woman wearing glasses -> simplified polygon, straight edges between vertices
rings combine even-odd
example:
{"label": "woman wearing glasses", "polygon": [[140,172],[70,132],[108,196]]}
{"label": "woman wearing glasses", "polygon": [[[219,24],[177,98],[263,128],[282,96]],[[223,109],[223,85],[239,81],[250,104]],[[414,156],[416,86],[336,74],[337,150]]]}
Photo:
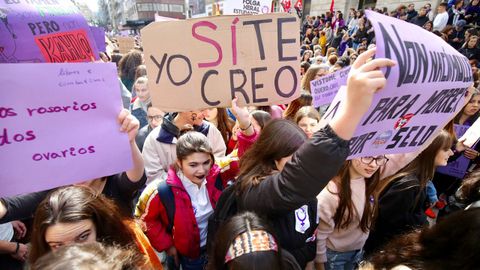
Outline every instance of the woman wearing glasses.
{"label": "woman wearing glasses", "polygon": [[145,126],[139,129],[138,133],[135,139],[137,145],[141,151],[143,150],[143,146],[146,139],[152,130],[159,126],[163,123],[163,118],[165,114],[163,111],[155,107],[149,102],[147,105],[147,113],[146,118],[147,116],[148,125]]}
{"label": "woman wearing glasses", "polygon": [[346,161],[338,172],[337,176],[330,181],[317,197],[318,201],[318,210],[319,224],[317,230],[317,254],[315,259],[316,269],[354,269],[362,258],[362,248],[368,236],[374,213],[374,201],[373,194],[382,176],[386,173],[398,170],[412,159],[412,154],[406,155],[390,155],[391,163],[385,155],[364,157]]}

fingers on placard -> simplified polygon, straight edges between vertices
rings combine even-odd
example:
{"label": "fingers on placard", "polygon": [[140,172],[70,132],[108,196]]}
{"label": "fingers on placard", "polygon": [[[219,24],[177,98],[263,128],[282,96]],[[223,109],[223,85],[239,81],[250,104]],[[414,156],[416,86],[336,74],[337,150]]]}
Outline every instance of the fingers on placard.
{"label": "fingers on placard", "polygon": [[129,115],[129,111],[125,109],[122,109],[119,115],[117,121],[118,119],[119,124],[122,124],[125,117],[127,117]]}
{"label": "fingers on placard", "polygon": [[395,65],[395,62],[392,60],[385,58],[381,58],[379,59],[375,59],[367,63],[358,68],[363,72],[365,72],[377,70],[384,67],[389,67]]}
{"label": "fingers on placard", "polygon": [[377,48],[372,48],[368,50],[359,55],[356,60],[353,64],[352,66],[354,69],[358,69],[359,68],[364,64],[366,63],[368,59],[375,55],[376,49]]}

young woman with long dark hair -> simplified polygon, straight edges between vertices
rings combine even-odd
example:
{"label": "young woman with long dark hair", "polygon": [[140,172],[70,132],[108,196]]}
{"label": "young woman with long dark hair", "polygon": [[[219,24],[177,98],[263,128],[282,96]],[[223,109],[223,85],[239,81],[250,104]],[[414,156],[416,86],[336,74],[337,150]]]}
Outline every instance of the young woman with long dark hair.
{"label": "young woman with long dark hair", "polygon": [[63,246],[79,243],[89,243],[98,241],[108,245],[118,245],[125,248],[134,247],[145,256],[136,267],[161,268],[159,260],[150,244],[138,225],[132,220],[122,215],[120,210],[113,201],[87,187],[79,186],[71,186],[55,190],[41,202],[35,213],[31,243],[31,250],[29,258],[30,264],[34,264],[40,257]]}
{"label": "young woman with long dark hair", "polygon": [[411,162],[397,173],[390,177],[381,181],[374,193],[374,201],[378,206],[376,210],[376,218],[373,228],[365,245],[365,251],[370,254],[375,251],[379,250],[389,239],[413,229],[424,226],[427,222],[427,218],[425,211],[428,207],[426,188],[427,182],[433,178],[435,170],[438,166],[444,166],[447,164],[449,157],[453,155],[451,148],[454,144],[454,139],[452,135],[443,129],[429,146],[424,150]]}

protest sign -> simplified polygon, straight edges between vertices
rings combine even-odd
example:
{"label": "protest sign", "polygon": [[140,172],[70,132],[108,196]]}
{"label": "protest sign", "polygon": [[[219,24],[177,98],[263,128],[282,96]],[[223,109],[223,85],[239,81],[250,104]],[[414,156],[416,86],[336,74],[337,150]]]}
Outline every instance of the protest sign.
{"label": "protest sign", "polygon": [[85,19],[77,8],[72,2],[67,0],[45,1],[20,1],[2,1],[0,4],[0,63],[43,62],[90,62],[98,58],[98,51],[94,42],[94,38]]}
{"label": "protest sign", "polygon": [[330,104],[334,98],[341,86],[346,85],[348,74],[350,70],[350,66],[349,66],[330,74],[324,76],[318,79],[310,81],[310,86],[311,92],[313,99],[313,106],[317,108],[321,106]]}
{"label": "protest sign", "polygon": [[115,65],[102,63],[46,64],[32,64],[3,64],[0,76],[0,83],[3,89],[0,104],[0,163],[2,168],[0,172],[0,197],[42,190],[110,175],[127,170],[132,166],[130,145],[126,134],[120,132],[117,117],[122,107],[116,69]]}
{"label": "protest sign", "polygon": [[[437,168],[437,172],[438,172],[458,178],[463,178],[465,175],[470,163],[470,159],[467,158],[463,155],[459,155],[458,158],[450,162],[445,166],[439,167]],[[467,130],[468,130],[469,126],[455,124],[454,127],[457,138],[463,136]]]}
{"label": "protest sign", "polygon": [[155,22],[168,21],[176,21],[179,19],[174,18],[161,16],[157,13],[156,12],[154,16],[154,20]]}
{"label": "protest sign", "polygon": [[246,14],[251,15],[262,14],[266,14],[271,12],[271,8],[272,2],[271,0],[227,0],[223,2],[223,15],[239,15]]}
{"label": "protest sign", "polygon": [[134,49],[135,45],[135,39],[132,37],[127,37],[119,36],[117,37],[116,37],[118,44],[119,51],[121,54],[125,54],[129,52],[130,50]]}
{"label": "protest sign", "polygon": [[471,147],[480,139],[480,118],[474,122],[474,123],[461,137],[459,140],[465,140],[464,143],[466,146]]}
{"label": "protest sign", "polygon": [[[238,95],[240,105],[264,105],[288,103],[299,96],[298,46],[299,42],[298,32],[299,22],[295,16],[277,13],[265,15],[247,16],[221,16],[173,22],[155,22],[142,29],[142,37],[144,48],[145,61],[149,78],[148,86],[155,106],[165,111],[184,111],[212,107],[229,107],[233,98]],[[178,33],[190,33],[177,38],[163,38],[178,36]]]}
{"label": "protest sign", "polygon": [[[375,95],[371,106],[361,121],[350,144],[350,158],[375,155],[413,152],[420,149],[424,143],[433,138],[455,114],[461,110],[465,103],[465,94],[473,79],[470,66],[467,59],[443,40],[434,34],[430,33],[415,25],[370,11],[365,11],[375,30],[377,50],[376,58],[390,58],[396,61],[398,65],[384,70],[387,81],[386,88]],[[323,122],[328,122],[334,117],[344,104],[346,88],[342,86],[323,118]],[[415,32],[420,34],[410,35]]]}
{"label": "protest sign", "polygon": [[94,37],[94,40],[97,48],[99,52],[105,52],[106,50],[106,49],[105,31],[103,27],[100,27],[90,26],[91,31]]}

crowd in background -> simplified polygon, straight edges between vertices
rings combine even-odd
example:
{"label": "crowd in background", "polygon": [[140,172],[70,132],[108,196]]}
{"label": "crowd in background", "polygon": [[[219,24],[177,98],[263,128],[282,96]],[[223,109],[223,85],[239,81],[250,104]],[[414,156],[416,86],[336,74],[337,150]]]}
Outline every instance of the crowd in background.
{"label": "crowd in background", "polygon": [[[128,171],[50,190],[0,199],[0,269],[7,269],[176,269],[477,269],[480,264],[480,187],[479,146],[467,147],[459,140],[454,125],[471,126],[480,116],[479,70],[480,53],[479,30],[480,9],[479,0],[457,1],[439,4],[436,13],[429,4],[417,9],[411,4],[389,11],[385,9],[376,11],[417,25],[438,35],[469,59],[474,76],[474,84],[460,113],[426,144],[424,149],[413,153],[370,156],[348,160],[349,143],[359,122],[370,106],[374,93],[385,85],[386,79],[376,70],[396,63],[387,59],[372,59],[375,53],[375,36],[371,25],[362,10],[351,9],[346,16],[338,11],[319,16],[307,16],[301,26],[300,67],[302,93],[300,97],[287,104],[242,108],[233,99],[231,108],[213,108],[183,112],[167,113],[152,105],[141,46],[123,55],[100,53],[103,61],[116,63],[124,107],[117,120],[129,139],[134,167]],[[351,65],[350,77],[347,84],[346,110],[324,128],[319,127],[320,120],[327,107],[313,108],[310,81]],[[435,171],[460,157],[468,159],[468,167],[464,177],[456,177]]]}

